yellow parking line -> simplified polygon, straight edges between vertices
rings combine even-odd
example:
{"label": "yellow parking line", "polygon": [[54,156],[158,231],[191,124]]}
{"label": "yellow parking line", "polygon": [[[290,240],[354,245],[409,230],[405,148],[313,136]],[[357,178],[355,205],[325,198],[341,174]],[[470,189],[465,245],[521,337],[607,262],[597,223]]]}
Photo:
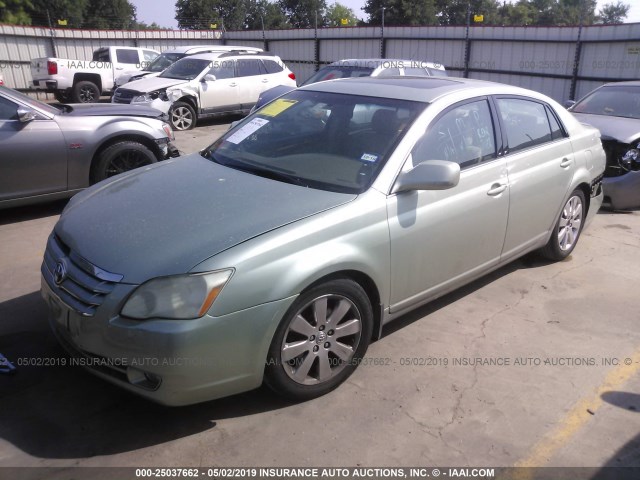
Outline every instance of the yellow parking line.
{"label": "yellow parking line", "polygon": [[640,370],[640,348],[625,359],[620,359],[620,364],[608,373],[603,382],[592,396],[580,399],[558,424],[555,430],[536,444],[528,456],[514,465],[516,467],[543,467],[557,451],[568,443],[581,427],[583,427],[592,416],[587,409],[594,413],[603,403],[601,396],[605,392],[618,389]]}

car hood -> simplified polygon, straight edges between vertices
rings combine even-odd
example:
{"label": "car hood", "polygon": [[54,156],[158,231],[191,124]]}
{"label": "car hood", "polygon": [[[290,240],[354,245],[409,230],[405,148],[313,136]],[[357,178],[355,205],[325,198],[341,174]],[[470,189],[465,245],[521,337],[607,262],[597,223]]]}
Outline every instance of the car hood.
{"label": "car hood", "polygon": [[127,83],[122,87],[124,88],[141,92],[149,92],[174,86],[188,83],[188,80],[165,78],[157,76],[145,76],[144,78]]}
{"label": "car hood", "polygon": [[159,118],[164,116],[163,112],[147,106],[141,105],[132,105],[109,103],[103,104],[73,104],[69,106],[73,109],[63,114],[65,116],[75,117],[90,116],[133,116],[153,118]]}
{"label": "car hood", "polygon": [[330,192],[293,185],[261,177],[219,165],[195,154],[128,172],[96,185],[75,196],[56,225],[55,232],[70,249],[95,265],[110,272],[123,275],[123,282],[137,284],[158,276],[185,273],[206,259],[261,234],[353,200],[357,195]]}
{"label": "car hood", "polygon": [[632,143],[640,138],[640,120],[631,118],[619,117],[604,115],[577,113],[571,113],[581,122],[589,124],[599,129],[603,140],[608,140],[613,139],[626,144]]}

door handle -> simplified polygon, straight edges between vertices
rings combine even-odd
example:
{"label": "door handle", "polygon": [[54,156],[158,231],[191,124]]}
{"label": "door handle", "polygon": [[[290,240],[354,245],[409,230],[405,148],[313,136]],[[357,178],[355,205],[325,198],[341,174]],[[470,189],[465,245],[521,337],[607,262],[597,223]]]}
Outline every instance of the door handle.
{"label": "door handle", "polygon": [[492,196],[497,196],[502,193],[507,189],[508,185],[509,184],[494,183],[491,187],[489,191],[488,190],[487,195]]}
{"label": "door handle", "polygon": [[561,167],[564,168],[568,167],[572,164],[572,160],[569,158],[563,158],[560,164]]}
{"label": "door handle", "polygon": [[124,67],[115,67],[116,70],[123,70]]}
{"label": "door handle", "polygon": [[235,87],[238,85],[236,83],[232,83],[228,85],[231,87]]}
{"label": "door handle", "polygon": [[267,83],[270,81],[268,79],[264,79],[263,78],[262,83]]}

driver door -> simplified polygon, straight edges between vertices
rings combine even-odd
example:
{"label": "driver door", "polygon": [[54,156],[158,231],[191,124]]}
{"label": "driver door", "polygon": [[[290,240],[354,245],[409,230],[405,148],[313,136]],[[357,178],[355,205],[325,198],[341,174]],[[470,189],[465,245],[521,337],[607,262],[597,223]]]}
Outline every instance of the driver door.
{"label": "driver door", "polygon": [[404,169],[405,171],[426,160],[446,160],[459,163],[461,168],[460,180],[457,186],[447,190],[409,191],[389,195],[387,202],[391,247],[391,287],[390,312],[396,313],[450,291],[498,264],[503,246],[507,224],[509,204],[509,191],[505,158],[499,157],[494,126],[495,116],[487,98],[457,103],[443,111],[428,127],[424,136],[416,143]]}
{"label": "driver door", "polygon": [[0,95],[0,143],[1,147],[0,162],[0,201],[64,191],[67,189],[67,154],[66,143],[58,125],[53,119],[48,119],[42,116],[28,122],[21,122],[18,118],[18,104]]}

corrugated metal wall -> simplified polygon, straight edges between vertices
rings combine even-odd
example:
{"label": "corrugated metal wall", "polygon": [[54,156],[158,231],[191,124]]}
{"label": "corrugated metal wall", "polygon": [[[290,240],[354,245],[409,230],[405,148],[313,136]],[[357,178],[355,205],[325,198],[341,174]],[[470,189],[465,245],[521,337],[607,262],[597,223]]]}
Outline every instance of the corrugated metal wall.
{"label": "corrugated metal wall", "polygon": [[467,38],[466,27],[388,27],[383,30],[378,27],[306,29],[262,31],[239,31],[222,33],[214,31],[86,31],[0,25],[0,67],[7,85],[17,88],[28,88],[30,82],[29,63],[32,58],[55,55],[63,58],[90,59],[93,50],[101,46],[114,45],[140,46],[160,50],[181,45],[222,43],[266,48],[281,57],[296,74],[299,82],[306,80],[321,65],[345,58],[400,58],[432,61],[444,64],[453,76],[465,76],[513,84],[540,91],[562,102],[572,96],[578,98],[604,82],[640,78],[640,23],[610,26],[570,27],[471,27]]}

